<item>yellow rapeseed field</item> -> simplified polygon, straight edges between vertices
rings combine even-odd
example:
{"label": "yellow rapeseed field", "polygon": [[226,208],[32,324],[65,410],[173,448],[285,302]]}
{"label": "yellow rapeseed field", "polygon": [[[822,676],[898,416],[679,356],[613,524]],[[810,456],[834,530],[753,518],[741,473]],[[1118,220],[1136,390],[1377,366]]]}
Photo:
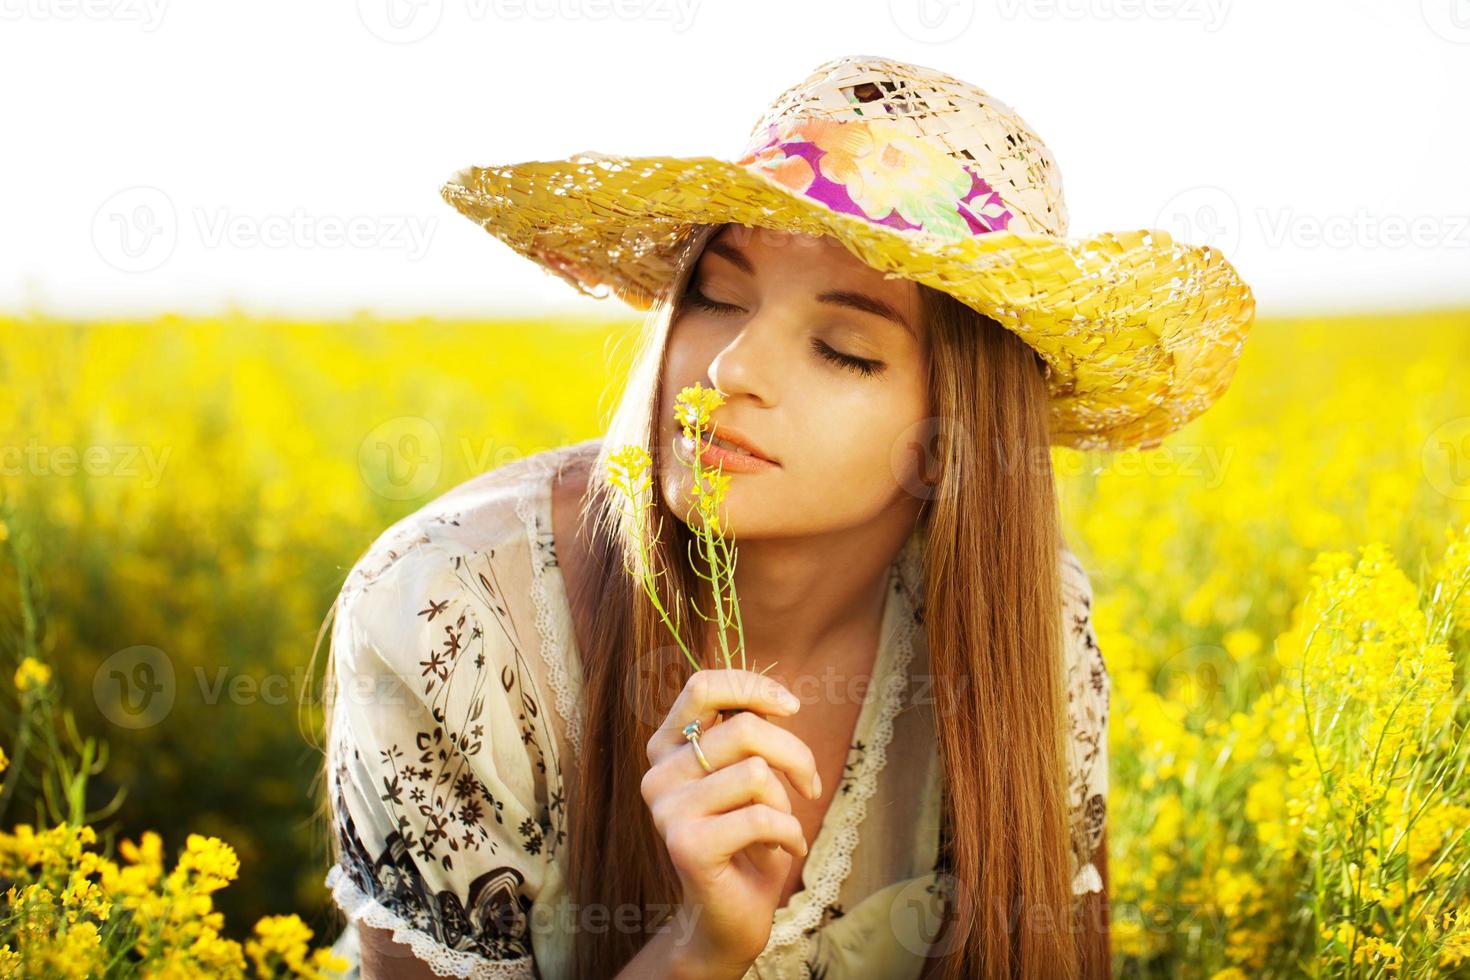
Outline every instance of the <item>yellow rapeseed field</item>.
{"label": "yellow rapeseed field", "polygon": [[[1466,674],[1470,631],[1470,310],[1259,321],[1229,393],[1203,417],[1146,453],[1054,452],[1069,540],[1093,578],[1095,624],[1111,678],[1109,839],[1114,951],[1120,976],[1470,976],[1470,786]],[[8,560],[0,570],[0,634],[39,621],[33,643],[6,642],[0,689],[0,745],[10,758],[0,802],[0,874],[17,881],[39,834],[38,754],[17,755],[29,688],[50,689],[111,752],[86,791],[93,809],[126,791],[111,820],[133,854],[216,854],[239,875],[216,895],[225,935],[305,953],[305,938],[329,939],[337,928],[323,885],[325,847],[309,795],[320,758],[301,732],[318,723],[306,670],[321,622],[348,567],[386,524],[477,472],[600,432],[638,322],[279,321],[230,316],[84,324],[33,316],[0,319],[0,494],[8,508],[0,539],[24,540],[35,563],[35,589],[21,588]],[[24,936],[12,922],[0,973]],[[83,854],[76,827],[56,847]]]}

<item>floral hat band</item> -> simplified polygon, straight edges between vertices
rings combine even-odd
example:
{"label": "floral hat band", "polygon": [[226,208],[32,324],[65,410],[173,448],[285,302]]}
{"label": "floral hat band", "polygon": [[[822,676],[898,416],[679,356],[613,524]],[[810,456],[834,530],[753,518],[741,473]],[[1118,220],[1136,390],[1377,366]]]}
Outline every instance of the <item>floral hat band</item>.
{"label": "floral hat band", "polygon": [[669,297],[681,256],[700,226],[731,223],[835,239],[870,267],[948,293],[1017,335],[1041,355],[1051,401],[1051,442],[1080,449],[1149,448],[1211,406],[1228,388],[1256,311],[1253,292],[1219,251],[1174,240],[1166,230],[1141,228],[1070,238],[1059,168],[1048,147],[1014,110],[979,87],[931,68],[874,56],[851,56],[824,62],[768,105],[734,157],[623,156],[587,151],[565,159],[461,168],[440,189],[446,202],[519,253],[591,297],[617,296],[639,311]]}
{"label": "floral hat band", "polygon": [[769,123],[763,138],[735,162],[838,212],[857,215],[871,222],[907,232],[921,231],[949,241],[1013,227],[1033,231],[1030,222],[1010,209],[973,164],[968,165],[908,132],[903,126],[889,120],[800,118],[785,124]]}

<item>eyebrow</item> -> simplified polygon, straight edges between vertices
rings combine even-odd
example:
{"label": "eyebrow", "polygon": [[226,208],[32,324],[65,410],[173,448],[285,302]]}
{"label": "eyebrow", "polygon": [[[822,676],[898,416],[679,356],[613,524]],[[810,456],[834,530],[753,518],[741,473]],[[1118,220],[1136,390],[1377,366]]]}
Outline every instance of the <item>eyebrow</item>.
{"label": "eyebrow", "polygon": [[[914,329],[901,314],[888,303],[867,294],[850,290],[826,290],[816,296],[819,302],[841,306],[876,315],[891,320],[917,339]],[[735,247],[725,242],[715,241],[707,245],[705,251],[719,255],[750,276],[755,274],[754,268],[746,256]]]}

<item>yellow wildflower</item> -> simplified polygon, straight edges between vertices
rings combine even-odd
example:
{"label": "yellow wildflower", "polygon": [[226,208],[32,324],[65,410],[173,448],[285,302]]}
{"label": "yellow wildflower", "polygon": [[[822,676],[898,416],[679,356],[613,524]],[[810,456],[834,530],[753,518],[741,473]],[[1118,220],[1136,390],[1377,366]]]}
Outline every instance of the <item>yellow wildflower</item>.
{"label": "yellow wildflower", "polygon": [[19,692],[24,693],[44,686],[50,681],[52,674],[50,666],[28,655],[21,662],[14,675],[14,683]]}
{"label": "yellow wildflower", "polygon": [[686,437],[693,438],[696,430],[707,432],[710,425],[710,412],[724,404],[724,396],[715,389],[706,389],[699,383],[681,389],[676,398],[676,418],[681,424]]}

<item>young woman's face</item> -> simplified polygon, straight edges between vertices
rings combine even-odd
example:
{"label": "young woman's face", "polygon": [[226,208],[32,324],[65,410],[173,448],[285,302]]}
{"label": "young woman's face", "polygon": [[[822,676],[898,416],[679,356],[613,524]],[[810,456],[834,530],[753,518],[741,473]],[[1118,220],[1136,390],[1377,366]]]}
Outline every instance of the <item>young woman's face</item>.
{"label": "young woman's face", "polygon": [[918,454],[904,447],[919,443],[929,415],[928,347],[917,284],[903,278],[886,279],[829,236],[793,235],[731,225],[712,237],[701,255],[668,340],[658,426],[665,466],[661,482],[665,501],[681,518],[693,512],[692,477],[678,449],[682,431],[673,414],[679,390],[697,382],[722,392],[726,400],[711,416],[713,422],[739,434],[777,465],[742,473],[727,465],[726,519],[731,532],[749,537],[801,535],[833,531],[864,524],[897,505],[917,506]]}

